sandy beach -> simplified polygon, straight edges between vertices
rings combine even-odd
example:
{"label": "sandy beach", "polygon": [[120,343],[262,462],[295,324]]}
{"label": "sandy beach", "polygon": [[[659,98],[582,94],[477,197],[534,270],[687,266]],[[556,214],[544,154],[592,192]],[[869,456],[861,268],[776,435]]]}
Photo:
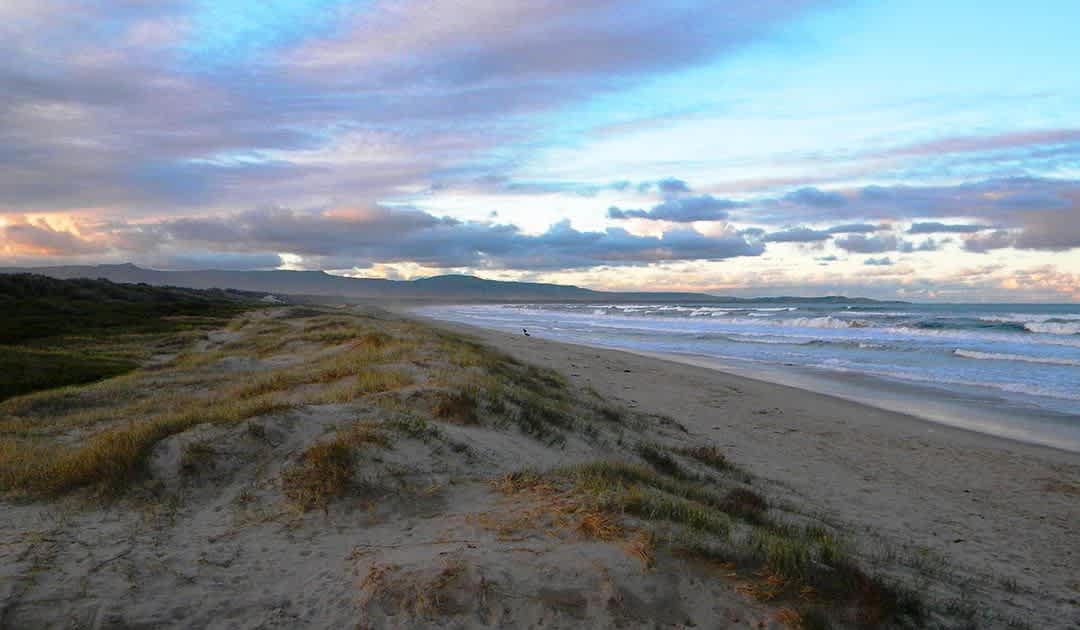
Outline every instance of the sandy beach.
{"label": "sandy beach", "polygon": [[952,573],[951,581],[969,583],[977,606],[1005,606],[1041,627],[1076,627],[1080,616],[1080,455],[957,429],[825,395],[736,376],[717,370],[623,352],[555,342],[456,324],[433,322],[438,326],[468,333],[523,360],[560,371],[568,378],[643,412],[665,414],[679,420],[694,437],[719,444],[735,461],[770,481],[787,500],[812,506],[841,523],[857,539],[864,555],[906,554],[914,568]]}

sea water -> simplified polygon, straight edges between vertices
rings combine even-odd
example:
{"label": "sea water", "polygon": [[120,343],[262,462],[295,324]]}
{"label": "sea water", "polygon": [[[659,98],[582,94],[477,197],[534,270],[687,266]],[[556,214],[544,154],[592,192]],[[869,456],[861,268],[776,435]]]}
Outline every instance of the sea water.
{"label": "sea water", "polygon": [[514,332],[527,328],[531,335],[557,340],[675,357],[760,378],[839,395],[979,431],[1080,451],[1080,304],[970,304],[811,303],[789,302],[713,304],[517,304],[436,306],[417,309],[421,315]]}

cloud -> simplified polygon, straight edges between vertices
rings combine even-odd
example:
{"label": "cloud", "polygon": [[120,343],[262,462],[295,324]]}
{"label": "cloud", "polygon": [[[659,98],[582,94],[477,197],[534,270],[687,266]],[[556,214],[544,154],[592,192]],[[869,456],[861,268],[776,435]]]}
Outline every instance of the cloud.
{"label": "cloud", "polygon": [[[379,0],[355,12],[350,25],[334,38],[307,43],[288,55],[289,63],[300,72],[335,74],[346,82],[363,81],[379,85],[389,81],[422,83],[522,82],[617,75],[624,77],[665,71],[697,63],[758,37],[771,25],[815,3],[774,0],[735,5],[718,14],[709,3],[690,2],[664,6],[663,12],[647,3],[631,6],[616,0],[554,0],[490,2],[483,0]],[[664,40],[662,48],[642,44]],[[348,69],[350,74],[340,77],[342,69]]]}
{"label": "cloud", "polygon": [[102,253],[107,251],[102,245],[86,239],[67,229],[54,228],[46,222],[40,221],[20,221],[3,226],[0,231],[3,237],[0,241],[0,250],[6,255],[12,257],[39,256],[73,256]]}
{"label": "cloud", "polygon": [[[995,228],[1016,232],[1017,236],[1009,245],[1024,249],[1059,251],[1080,247],[1080,180],[1018,177],[971,182],[947,186],[872,185],[835,194],[837,199],[822,198],[817,189],[801,189],[778,198],[768,198],[747,202],[744,214],[775,222],[802,222],[812,215],[816,221],[852,219],[883,219],[891,221],[913,221],[907,233],[916,234],[947,233],[966,234]],[[857,248],[886,246],[880,242],[863,239],[838,239],[837,244],[845,243]],[[967,240],[974,248],[999,247],[1003,238]],[[977,223],[950,223],[944,219],[969,218]],[[840,203],[841,199],[851,199],[851,203]],[[858,224],[866,228],[875,227],[869,224]],[[880,230],[889,226],[876,226]]]}
{"label": "cloud", "polygon": [[[717,12],[708,2],[642,3],[629,8],[616,0],[506,0],[384,0],[324,9],[279,7],[243,13],[205,10],[200,2],[43,2],[5,2],[0,36],[0,204],[21,212],[104,207],[136,214],[193,214],[200,210],[278,203],[309,207],[347,202],[372,203],[421,186],[472,179],[478,172],[507,171],[518,159],[523,146],[536,147],[536,123],[525,118],[628,88],[662,73],[694,67],[764,37],[776,27],[825,0],[766,0]],[[662,48],[642,43],[664,41]]]}
{"label": "cloud", "polygon": [[639,236],[619,227],[600,231],[579,231],[564,219],[540,234],[525,234],[514,225],[460,220],[435,216],[413,208],[365,207],[315,211],[270,208],[219,216],[189,217],[136,223],[116,222],[85,223],[80,229],[88,231],[85,238],[28,224],[7,225],[7,241],[17,241],[28,254],[45,252],[60,257],[93,252],[107,253],[113,258],[147,261],[172,268],[214,267],[277,267],[285,253],[302,258],[305,267],[338,269],[410,262],[428,268],[547,270],[576,269],[603,266],[630,266],[670,261],[717,260],[763,254],[764,246],[726,227],[708,236],[688,227],[677,227],[656,235]]}
{"label": "cloud", "polygon": [[870,233],[885,229],[889,226],[860,223],[856,224],[844,224],[822,229],[813,229],[805,227],[798,227],[770,233],[764,235],[764,241],[769,242],[787,242],[804,243],[825,241],[837,234],[849,234]]}
{"label": "cloud", "polygon": [[974,224],[946,224],[938,222],[918,222],[912,224],[907,232],[910,234],[953,233],[972,233],[984,230],[989,229],[989,226]]}
{"label": "cloud", "polygon": [[656,183],[659,190],[664,196],[675,196],[686,193],[690,193],[691,189],[685,181],[675,178],[668,177]]}
{"label": "cloud", "polygon": [[819,208],[836,208],[846,206],[849,200],[844,196],[835,192],[826,192],[814,187],[805,187],[787,194],[783,197],[783,201],[789,202],[798,205]]}
{"label": "cloud", "polygon": [[891,266],[895,264],[892,259],[888,257],[880,257],[878,258],[868,258],[863,261],[863,265],[874,266]]}
{"label": "cloud", "polygon": [[895,235],[889,234],[868,237],[860,234],[853,234],[853,235],[837,239],[834,242],[836,246],[849,252],[869,254],[872,253],[879,253],[897,250],[900,245],[900,242]]}
{"label": "cloud", "polygon": [[978,253],[983,253],[995,249],[1011,247],[1015,244],[1016,236],[1008,231],[998,230],[990,233],[968,237],[963,242],[963,248],[968,251]]}
{"label": "cloud", "polygon": [[823,241],[832,237],[832,233],[827,230],[815,230],[808,228],[793,228],[791,229],[765,234],[763,241],[770,242],[802,243]]}
{"label": "cloud", "polygon": [[853,224],[844,224],[831,227],[826,231],[831,234],[856,233],[869,233],[885,229],[889,226],[861,223],[855,223]]}
{"label": "cloud", "polygon": [[1080,143],[1080,129],[1069,128],[1016,132],[979,136],[969,136],[947,137],[936,140],[901,146],[875,153],[874,157],[918,156],[1005,150],[1042,145],[1052,145]]}
{"label": "cloud", "polygon": [[719,199],[709,195],[703,195],[694,197],[673,198],[655,206],[649,211],[638,209],[623,209],[613,206],[609,208],[607,214],[608,218],[617,220],[632,219],[641,219],[676,222],[682,223],[700,221],[717,221],[727,219],[729,215],[728,210],[740,207],[741,203],[726,199]]}

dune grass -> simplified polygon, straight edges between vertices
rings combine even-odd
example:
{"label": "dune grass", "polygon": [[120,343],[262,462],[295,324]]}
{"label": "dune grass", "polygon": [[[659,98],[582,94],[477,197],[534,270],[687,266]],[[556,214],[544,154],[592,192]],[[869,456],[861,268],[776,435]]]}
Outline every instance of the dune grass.
{"label": "dune grass", "polygon": [[[723,567],[728,575],[741,575],[739,589],[758,600],[788,602],[792,620],[797,617],[809,627],[829,627],[829,619],[867,627],[893,623],[920,624],[926,613],[921,599],[909,590],[867,573],[853,558],[840,538],[817,525],[797,525],[771,517],[767,500],[754,489],[741,485],[728,474],[732,467],[717,449],[690,451],[684,447],[671,448],[655,443],[639,443],[635,450],[649,465],[613,460],[598,461],[542,473],[524,471],[502,477],[496,486],[506,492],[519,492],[541,488],[543,494],[562,493],[576,498],[585,513],[594,515],[584,529],[595,528],[602,522],[606,533],[625,532],[624,546],[632,553],[655,563],[655,551],[644,552],[641,542],[631,540],[631,531],[651,538],[650,550],[660,546],[681,557],[697,559]],[[718,462],[718,477],[693,476],[677,461],[678,454],[699,461]]]}
{"label": "dune grass", "polygon": [[349,489],[353,471],[353,454],[350,446],[339,440],[315,444],[304,452],[300,464],[286,470],[282,476],[282,485],[285,496],[302,510],[318,508],[325,509],[330,500],[344,495]]}
{"label": "dune grass", "polygon": [[[200,424],[230,425],[255,417],[288,410],[296,405],[352,401],[366,396],[398,390],[414,383],[413,373],[395,362],[422,353],[425,340],[393,333],[406,327],[377,323],[383,330],[374,330],[372,321],[360,315],[329,315],[320,310],[295,309],[289,315],[277,318],[237,317],[225,327],[234,335],[217,348],[184,352],[173,361],[150,369],[139,369],[95,383],[56,388],[0,401],[0,493],[47,497],[90,486],[111,492],[122,490],[141,475],[148,457],[159,441]],[[258,358],[270,348],[291,344],[297,347],[283,356],[301,360],[291,368],[259,368]],[[257,363],[243,376],[234,377],[217,366],[227,358],[248,356]],[[119,337],[113,352],[123,351],[127,342]],[[189,344],[202,336],[183,334],[182,339]],[[99,342],[99,346],[109,351],[108,343]]]}
{"label": "dune grass", "polygon": [[131,371],[155,352],[168,352],[172,346],[169,342],[185,333],[198,334],[221,326],[237,314],[257,307],[249,296],[237,292],[207,291],[139,285],[117,284],[103,280],[61,280],[28,274],[0,274],[0,354],[0,401],[14,396],[57,387],[89,383]]}
{"label": "dune grass", "polygon": [[163,439],[203,423],[218,424],[235,423],[245,419],[289,408],[289,404],[266,396],[247,400],[215,399],[185,409],[163,413],[153,418],[131,421],[121,426],[105,430],[89,437],[78,446],[66,447],[53,443],[44,444],[16,438],[0,438],[0,492],[20,492],[28,494],[53,495],[90,485],[97,485],[110,490],[119,490],[138,475],[153,446]]}

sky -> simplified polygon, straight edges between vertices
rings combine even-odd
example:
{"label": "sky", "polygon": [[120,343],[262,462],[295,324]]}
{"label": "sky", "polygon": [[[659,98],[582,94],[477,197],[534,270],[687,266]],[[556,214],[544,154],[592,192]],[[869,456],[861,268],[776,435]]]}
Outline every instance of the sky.
{"label": "sky", "polygon": [[679,0],[628,3],[611,0],[1,0],[0,5],[0,266],[130,263],[161,269],[321,269],[343,275],[405,279],[454,273],[622,290],[688,290],[740,296],[841,294],[923,301],[1080,301],[1080,37],[1080,3],[1070,0],[1005,1]]}

